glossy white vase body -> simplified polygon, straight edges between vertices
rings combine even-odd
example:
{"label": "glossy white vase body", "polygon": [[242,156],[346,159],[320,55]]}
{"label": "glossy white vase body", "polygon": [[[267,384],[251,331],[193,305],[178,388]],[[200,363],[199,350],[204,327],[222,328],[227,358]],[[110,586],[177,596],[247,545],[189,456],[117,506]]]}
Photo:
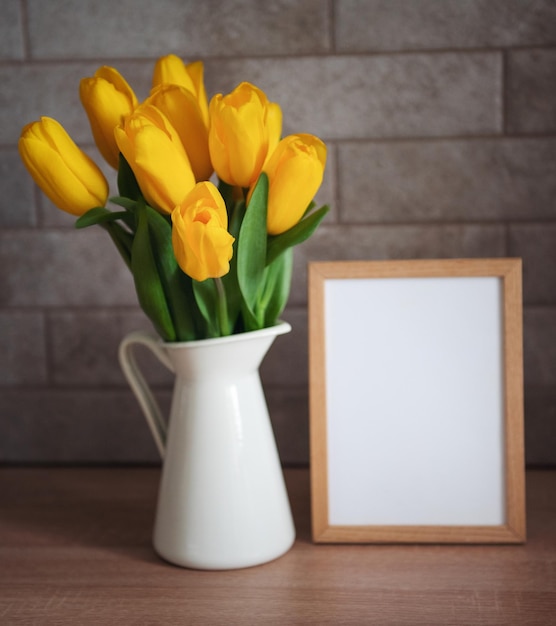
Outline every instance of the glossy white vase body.
{"label": "glossy white vase body", "polygon": [[[289,324],[281,323],[271,328],[221,338],[179,343],[165,343],[145,333],[133,333],[124,338],[120,347],[120,363],[145,415],[163,458],[163,466],[153,539],[155,549],[162,558],[181,566],[202,569],[228,569],[252,566],[272,560],[284,554],[293,544],[295,531],[279,458],[259,374],[259,365],[277,335],[291,331]],[[137,344],[147,345],[175,375],[173,399],[167,430],[157,405],[135,362],[132,347]]]}

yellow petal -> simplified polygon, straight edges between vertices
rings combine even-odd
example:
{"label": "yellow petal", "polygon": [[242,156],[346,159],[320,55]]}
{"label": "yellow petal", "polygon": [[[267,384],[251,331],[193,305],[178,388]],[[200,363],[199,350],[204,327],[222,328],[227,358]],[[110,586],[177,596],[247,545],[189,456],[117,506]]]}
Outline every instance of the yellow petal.
{"label": "yellow petal", "polygon": [[140,107],[126,119],[124,125],[117,128],[115,134],[117,144],[135,174],[139,185],[149,204],[167,213],[171,213],[174,208],[195,185],[195,178],[187,155],[178,135],[164,115],[152,105],[145,105]]}
{"label": "yellow petal", "polygon": [[124,117],[132,112],[138,105],[137,99],[133,91],[127,82],[116,69],[104,65],[96,71],[94,76],[82,79],[80,83],[79,93],[82,104],[87,114],[95,142],[105,160],[117,170],[119,159],[119,151],[114,139],[114,128],[121,123]]}
{"label": "yellow petal", "polygon": [[282,126],[282,111],[280,107],[277,103],[269,103],[267,111],[266,123],[268,130],[268,158],[270,156],[278,144],[281,138]]}
{"label": "yellow petal", "polygon": [[95,142],[104,159],[114,168],[118,168],[119,151],[114,139],[114,128],[121,123],[123,115],[130,113],[127,97],[116,90],[113,85],[100,78],[89,78],[82,81],[80,85],[80,94],[83,105],[88,117]]}
{"label": "yellow petal", "polygon": [[138,105],[138,100],[132,88],[122,75],[114,68],[107,66],[102,66],[95,72],[95,76],[103,79],[112,84],[117,91],[122,94],[125,95],[128,100],[129,106],[133,111]]}
{"label": "yellow petal", "polygon": [[186,66],[186,70],[194,86],[196,98],[206,127],[208,128],[209,124],[208,97],[207,96],[204,81],[204,64],[200,61],[190,63]]}
{"label": "yellow petal", "polygon": [[152,86],[156,87],[163,84],[174,84],[183,86],[192,93],[196,93],[195,85],[191,77],[187,71],[184,63],[177,55],[171,54],[159,58],[155,65],[153,76]]}
{"label": "yellow petal", "polygon": [[217,189],[211,182],[203,182],[198,184],[172,212],[172,241],[176,258],[183,271],[194,279],[200,281],[225,275],[229,270],[229,262],[232,257],[234,239],[227,230],[227,216],[224,201]]}
{"label": "yellow petal", "polygon": [[209,108],[211,123],[209,131],[209,147],[211,159],[215,170],[220,178],[231,185],[248,188],[258,177],[268,154],[270,133],[275,135],[280,124],[280,116],[276,108],[269,109],[271,104],[261,90],[248,83],[242,83],[226,96],[218,93],[211,101]]}
{"label": "yellow petal", "polygon": [[77,146],[59,123],[52,119],[43,117],[41,120],[28,125],[23,129],[18,145],[21,157],[31,175],[37,184],[56,206],[69,213],[79,215],[94,207],[105,205],[108,194],[108,184],[103,174],[93,161],[82,151]]}
{"label": "yellow petal", "polygon": [[197,181],[206,180],[213,174],[213,168],[210,158],[208,143],[208,129],[204,121],[203,116],[195,96],[179,85],[162,85],[153,90],[147,102],[155,106],[162,111],[176,131],[180,138],[187,154]]}
{"label": "yellow petal", "polygon": [[306,134],[286,136],[279,144],[265,166],[264,170],[269,176],[269,189],[267,223],[267,229],[270,235],[277,235],[291,228],[300,220],[319,188],[322,182],[326,161],[326,147],[322,141],[316,137]]}

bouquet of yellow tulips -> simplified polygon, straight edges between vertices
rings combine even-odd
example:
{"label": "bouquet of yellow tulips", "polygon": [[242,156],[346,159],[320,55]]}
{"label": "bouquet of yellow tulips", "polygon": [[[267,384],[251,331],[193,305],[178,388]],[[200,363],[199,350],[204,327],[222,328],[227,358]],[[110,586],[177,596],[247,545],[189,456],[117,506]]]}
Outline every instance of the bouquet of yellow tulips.
{"label": "bouquet of yellow tulips", "polygon": [[[310,134],[296,134],[281,138],[282,114],[279,105],[270,101],[262,90],[245,81],[227,95],[217,94],[208,103],[201,62],[186,64],[173,54],[156,61],[151,94],[140,104],[133,90],[116,68],[100,67],[94,76],[81,79],[79,92],[97,148],[108,164],[117,170],[118,195],[108,199],[109,186],[99,167],[75,144],[58,121],[45,117],[24,127],[18,144],[21,158],[36,183],[57,207],[77,216],[76,228],[98,225],[106,230],[132,272],[139,303],[164,341],[186,341],[254,330],[274,325],[285,307],[291,283],[293,247],[311,236],[329,209],[326,205],[316,210],[312,199],[322,183],[327,149],[320,139]],[[105,207],[109,199],[115,210]]]}

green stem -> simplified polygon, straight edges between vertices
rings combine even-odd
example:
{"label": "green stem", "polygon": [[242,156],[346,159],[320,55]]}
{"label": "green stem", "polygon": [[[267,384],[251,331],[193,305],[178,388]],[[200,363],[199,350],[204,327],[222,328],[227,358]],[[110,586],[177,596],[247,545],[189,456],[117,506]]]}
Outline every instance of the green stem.
{"label": "green stem", "polygon": [[230,324],[228,319],[227,302],[225,290],[222,280],[219,277],[214,279],[217,290],[218,297],[217,308],[217,312],[221,335],[222,336],[227,336],[231,334]]}
{"label": "green stem", "polygon": [[133,236],[122,228],[117,224],[113,222],[100,223],[100,226],[108,232],[119,253],[129,269],[131,270],[131,249],[133,241]]}

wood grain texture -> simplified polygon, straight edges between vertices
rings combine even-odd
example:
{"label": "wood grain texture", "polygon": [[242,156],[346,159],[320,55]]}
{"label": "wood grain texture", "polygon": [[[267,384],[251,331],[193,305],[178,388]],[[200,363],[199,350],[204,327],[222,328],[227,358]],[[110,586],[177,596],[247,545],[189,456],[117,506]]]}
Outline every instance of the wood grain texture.
{"label": "wood grain texture", "polygon": [[505,475],[507,490],[506,515],[508,525],[518,539],[524,540],[526,535],[526,524],[524,506],[525,477],[523,472],[525,451],[524,446],[524,391],[523,368],[523,326],[522,303],[522,262],[518,259],[510,259],[511,263],[503,274],[504,294],[504,354],[505,374],[504,399],[505,409],[506,471]]}
{"label": "wood grain texture", "polygon": [[555,622],[556,598],[556,471],[529,471],[527,477],[528,544],[515,546],[391,545],[316,545],[311,542],[308,470],[285,470],[298,536],[293,549],[280,559],[258,567],[226,572],[207,572],[182,569],[165,563],[154,554],[150,540],[160,471],[155,468],[102,469],[84,468],[73,469],[5,468],[0,469],[0,625],[45,625],[134,624],[163,626],[172,624],[219,625],[269,624],[310,625],[364,624],[429,625],[547,625]]}
{"label": "wood grain texture", "polygon": [[[310,450],[312,497],[312,535],[315,541],[326,543],[392,543],[520,543],[526,540],[524,452],[523,345],[522,292],[522,260],[515,258],[490,258],[486,259],[428,259],[387,261],[342,261],[314,262],[309,264],[309,282],[308,303],[309,321],[310,429]],[[505,503],[505,523],[498,526],[339,526],[329,523],[328,462],[327,442],[325,286],[326,280],[345,279],[418,278],[424,277],[495,277],[501,279],[503,319],[501,325],[503,352],[503,407]]]}
{"label": "wood grain texture", "polygon": [[310,263],[308,269],[308,307],[309,379],[310,447],[312,520],[313,537],[323,536],[328,526],[328,487],[327,434],[326,417],[327,413],[326,396],[326,358],[324,304],[324,282],[327,275],[327,267],[336,268],[336,264],[326,264],[325,268],[321,263]]}

